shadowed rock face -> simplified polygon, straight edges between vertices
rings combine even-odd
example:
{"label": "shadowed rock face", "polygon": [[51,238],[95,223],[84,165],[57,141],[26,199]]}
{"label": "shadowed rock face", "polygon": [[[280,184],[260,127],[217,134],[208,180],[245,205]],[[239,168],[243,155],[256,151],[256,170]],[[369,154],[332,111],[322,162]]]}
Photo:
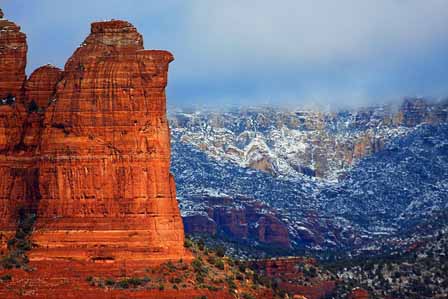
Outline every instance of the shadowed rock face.
{"label": "shadowed rock face", "polygon": [[0,186],[0,233],[3,247],[16,228],[18,214],[20,210],[37,215],[31,240],[35,246],[29,255],[31,260],[47,260],[65,258],[87,261],[155,260],[177,259],[185,255],[183,226],[177,204],[174,177],[169,173],[170,159],[169,129],[166,114],[165,88],[167,83],[168,64],[173,60],[172,54],[166,51],[144,50],[142,37],[130,23],[122,21],[97,22],[92,24],[91,33],[68,61],[63,71],[51,66],[42,66],[25,81],[26,47],[25,36],[14,23],[0,19],[0,73],[0,98],[12,93],[17,100],[0,106],[0,174],[2,178]]}

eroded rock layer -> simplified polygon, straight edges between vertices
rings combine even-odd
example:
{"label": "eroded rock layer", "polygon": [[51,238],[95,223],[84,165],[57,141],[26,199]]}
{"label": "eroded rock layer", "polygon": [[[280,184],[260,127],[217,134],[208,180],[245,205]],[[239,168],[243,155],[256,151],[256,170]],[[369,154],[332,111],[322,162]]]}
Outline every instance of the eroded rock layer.
{"label": "eroded rock layer", "polygon": [[68,61],[63,71],[48,65],[37,69],[26,82],[24,73],[26,50],[25,34],[19,32],[19,27],[8,21],[0,20],[0,96],[17,98],[0,106],[0,174],[2,178],[0,186],[0,240],[4,251],[6,242],[16,230],[20,214],[37,214],[33,232],[30,238],[33,248],[29,254],[30,260],[48,260],[64,258],[84,261],[167,260],[185,256],[183,226],[177,203],[173,176],[169,173],[170,161],[170,138],[166,112],[165,88],[167,83],[168,64],[174,59],[170,52],[143,49],[143,38],[130,23],[122,21],[97,22],[92,24],[91,33]]}
{"label": "eroded rock layer", "polygon": [[6,242],[15,233],[18,213],[21,207],[27,204],[26,195],[30,192],[32,178],[27,176],[33,172],[32,162],[25,160],[17,156],[22,155],[19,149],[22,139],[23,126],[26,119],[26,112],[24,107],[21,102],[23,97],[23,88],[26,78],[25,71],[27,47],[26,38],[25,34],[20,31],[20,27],[15,24],[3,18],[3,13],[0,11],[0,179],[0,252],[3,253],[6,248]]}
{"label": "eroded rock layer", "polygon": [[22,88],[26,78],[25,72],[27,48],[26,35],[20,31],[20,27],[10,21],[3,18],[3,13],[0,13],[0,92],[0,99],[6,99],[8,96],[13,97],[21,97],[22,93]]}
{"label": "eroded rock layer", "polygon": [[32,253],[34,258],[42,258],[66,256],[93,259],[165,258],[170,254],[174,256],[183,255],[183,228],[176,200],[174,180],[169,172],[170,155],[169,132],[165,108],[165,88],[167,81],[168,63],[174,59],[170,53],[162,51],[144,51],[141,37],[130,23],[119,21],[93,23],[91,34],[66,64],[63,79],[56,92],[56,103],[50,107],[46,114],[42,136],[39,186],[41,191],[41,197],[36,226],[37,231],[32,238],[40,247]]}
{"label": "eroded rock layer", "polygon": [[35,70],[27,81],[25,85],[25,90],[26,100],[28,105],[29,110],[34,110],[39,108],[43,109],[49,106],[51,102],[55,100],[54,95],[56,88],[57,83],[61,80],[63,75],[62,70],[54,66],[50,65],[45,65]]}

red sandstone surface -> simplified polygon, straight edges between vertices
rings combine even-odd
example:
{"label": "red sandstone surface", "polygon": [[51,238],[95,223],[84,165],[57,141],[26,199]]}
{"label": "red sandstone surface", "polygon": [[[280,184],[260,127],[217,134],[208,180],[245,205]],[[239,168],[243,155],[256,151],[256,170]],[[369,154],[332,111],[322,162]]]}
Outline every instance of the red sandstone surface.
{"label": "red sandstone surface", "polygon": [[[183,219],[186,233],[199,233],[216,234],[218,231],[223,233],[234,240],[244,241],[250,238],[254,239],[261,243],[279,247],[290,248],[290,242],[286,225],[280,220],[278,215],[269,207],[260,201],[254,199],[237,196],[233,198],[229,197],[195,196],[190,199],[199,203],[203,208],[203,215],[184,216]],[[234,208],[235,204],[241,208]]]}
{"label": "red sandstone surface", "polygon": [[174,179],[169,171],[170,161],[169,127],[166,117],[165,88],[167,81],[168,64],[174,59],[170,52],[143,50],[142,37],[130,23],[119,21],[93,23],[91,33],[66,64],[62,81],[58,85],[55,96],[56,102],[46,110],[40,150],[39,177],[40,196],[36,230],[32,240],[39,246],[30,254],[32,259],[41,259],[66,257],[82,259],[159,259],[176,258],[184,255],[183,244],[184,240],[183,227],[176,199]]}
{"label": "red sandstone surface", "polygon": [[[175,290],[171,289],[159,290],[157,286],[160,284],[153,280],[149,285],[157,287],[149,287],[137,289],[118,289],[106,286],[100,287],[90,284],[86,278],[90,276],[108,278],[117,280],[124,277],[142,277],[148,275],[146,265],[139,265],[135,262],[117,263],[112,264],[102,263],[94,263],[61,261],[57,263],[46,261],[39,262],[31,262],[29,266],[37,268],[37,271],[26,272],[22,270],[11,270],[7,272],[13,277],[10,282],[0,283],[0,298],[42,299],[53,298],[87,299],[110,298],[143,298],[166,299],[185,299],[200,298],[205,295],[208,298],[216,298],[229,299],[234,298],[227,289],[218,291],[212,291],[205,289],[196,289],[192,288]],[[165,287],[169,287],[170,283],[164,282]],[[2,276],[4,271],[0,271]]]}
{"label": "red sandstone surface", "polygon": [[25,72],[27,48],[26,35],[20,31],[20,27],[14,23],[2,18],[4,13],[0,13],[0,99],[3,99],[10,95],[21,98],[23,86],[26,78]]}
{"label": "red sandstone surface", "polygon": [[[185,250],[183,226],[176,199],[174,178],[170,173],[170,139],[166,111],[165,88],[167,84],[168,64],[174,59],[170,52],[155,50],[144,50],[142,37],[130,23],[123,21],[96,22],[92,24],[91,33],[68,61],[63,71],[49,65],[38,68],[27,80],[25,74],[27,45],[25,36],[18,25],[0,18],[0,101],[0,188],[0,247],[2,256],[8,254],[12,247],[6,244],[15,234],[22,216],[37,214],[32,232],[27,238],[33,247],[28,253],[34,271],[29,273],[14,269],[14,282],[25,287],[29,282],[36,298],[45,298],[53,288],[56,296],[71,292],[65,298],[79,298],[80,293],[85,298],[114,297],[113,292],[109,294],[84,289],[82,273],[101,271],[113,274],[121,268],[131,272],[172,259],[191,259],[191,254]],[[17,288],[0,286],[1,298],[14,298]],[[180,293],[157,295],[156,298],[191,298]],[[59,279],[65,281],[65,285],[51,283]],[[135,291],[130,297],[144,297]]]}
{"label": "red sandstone surface", "polygon": [[62,70],[54,66],[50,65],[45,65],[35,70],[28,79],[25,84],[25,91],[26,101],[29,105],[33,100],[39,108],[44,109],[48,107],[55,98],[56,87],[57,83],[61,81],[63,74]]}
{"label": "red sandstone surface", "polygon": [[[14,83],[9,76],[1,77],[1,85],[17,99],[15,103],[1,106],[2,128],[0,138],[3,151],[1,171],[3,175],[1,190],[2,204],[0,211],[2,218],[1,230],[5,236],[16,228],[18,209],[23,208],[38,214],[32,239],[34,247],[30,254],[31,260],[68,258],[81,260],[104,259],[130,259],[147,260],[174,258],[185,255],[183,247],[183,227],[176,200],[174,179],[169,172],[170,156],[169,130],[166,117],[165,90],[169,62],[174,58],[169,52],[144,50],[142,37],[131,24],[123,21],[93,22],[91,33],[82,45],[68,61],[63,72],[54,67],[46,66],[37,69],[26,82],[23,75],[25,59],[21,52],[14,55],[17,61],[1,64],[2,72],[15,73],[10,71],[10,63],[20,67],[22,76],[14,76]],[[2,20],[3,24],[8,24],[14,34],[2,32],[0,40],[5,46],[14,43],[14,50],[19,40],[25,42],[24,36],[12,22]],[[29,105],[33,100],[41,111],[30,111],[25,115],[23,106]],[[10,58],[11,54],[2,52],[2,63]],[[19,94],[26,94],[26,101],[20,101]],[[26,42],[20,49],[26,49]]]}

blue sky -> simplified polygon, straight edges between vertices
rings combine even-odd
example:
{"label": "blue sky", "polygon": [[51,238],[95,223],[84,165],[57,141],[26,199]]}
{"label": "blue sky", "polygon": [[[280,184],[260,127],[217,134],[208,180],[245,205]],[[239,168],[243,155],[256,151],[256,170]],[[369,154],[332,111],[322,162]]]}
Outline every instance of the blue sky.
{"label": "blue sky", "polygon": [[155,1],[119,0],[0,0],[6,18],[18,22],[28,37],[28,73],[40,65],[51,63],[61,67],[88,34],[91,21],[110,19],[125,19],[133,23],[144,36],[145,49],[169,49],[177,59],[171,64],[168,90],[169,106],[215,106],[268,104],[294,106],[318,104],[333,107],[356,106],[398,100],[405,96],[448,97],[448,2],[444,0],[339,0],[227,1],[173,0]]}

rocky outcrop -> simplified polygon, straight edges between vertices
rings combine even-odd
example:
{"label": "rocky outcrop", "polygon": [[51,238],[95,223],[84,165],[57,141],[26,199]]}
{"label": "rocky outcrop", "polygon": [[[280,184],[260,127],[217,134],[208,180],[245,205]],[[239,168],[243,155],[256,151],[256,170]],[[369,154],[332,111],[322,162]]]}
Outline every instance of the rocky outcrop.
{"label": "rocky outcrop", "polygon": [[144,50],[142,37],[130,23],[117,20],[93,23],[90,34],[68,61],[63,71],[48,65],[37,69],[26,82],[24,73],[26,50],[25,36],[14,23],[0,19],[0,96],[9,99],[0,108],[0,174],[2,178],[0,188],[0,237],[4,250],[6,241],[17,230],[18,216],[23,215],[37,215],[30,241],[34,245],[28,256],[33,261],[69,259],[83,261],[158,261],[188,257],[184,249],[183,225],[177,204],[174,179],[170,172],[170,138],[166,112],[165,88],[167,83],[168,64],[174,59],[170,52],[155,50]]}
{"label": "rocky outcrop", "polygon": [[215,235],[217,231],[217,226],[214,220],[212,219],[207,215],[204,215],[198,214],[196,215],[192,215],[184,216],[183,219],[184,226],[185,232],[190,233],[202,234]]}
{"label": "rocky outcrop", "polygon": [[185,232],[189,234],[207,234],[214,235],[218,233],[235,240],[245,243],[255,241],[269,246],[288,248],[290,247],[290,241],[286,224],[282,222],[272,209],[260,201],[249,198],[237,196],[235,198],[224,196],[223,197],[207,195],[195,195],[188,199],[187,203],[191,200],[192,202],[190,206],[195,206],[199,204],[204,209],[191,211],[182,217],[185,225]]}
{"label": "rocky outcrop", "polygon": [[254,226],[254,229],[256,233],[256,237],[259,242],[266,244],[270,244],[288,248],[290,245],[287,227],[277,218],[272,215],[266,215],[259,218]]}
{"label": "rocky outcrop", "polygon": [[[89,259],[106,258],[126,259],[131,258],[150,259],[155,257],[166,258],[183,254],[183,227],[176,201],[174,178],[169,173],[170,155],[169,132],[166,116],[165,93],[168,65],[173,59],[170,53],[163,51],[144,51],[142,37],[130,23],[119,21],[92,23],[91,34],[69,60],[64,68],[64,76],[56,91],[56,103],[47,109],[41,143],[40,180],[41,198],[36,227],[37,231],[32,238],[40,248],[34,251],[34,258],[57,257],[63,255]],[[66,238],[67,231],[73,232]],[[66,247],[67,253],[60,249]]]}
{"label": "rocky outcrop", "polygon": [[415,99],[405,99],[400,108],[398,112],[394,118],[396,124],[411,127],[415,126],[420,123],[424,122],[429,112],[429,105],[425,100],[418,98]]}
{"label": "rocky outcrop", "polygon": [[25,72],[27,48],[26,35],[20,31],[20,27],[14,23],[3,18],[3,13],[0,13],[0,92],[0,99],[20,99],[23,95],[23,87],[26,77]]}
{"label": "rocky outcrop", "polygon": [[32,161],[20,159],[15,153],[23,156],[23,151],[20,146],[23,139],[23,127],[26,120],[26,111],[22,102],[23,96],[23,87],[26,77],[25,73],[27,46],[25,34],[20,31],[20,27],[10,21],[4,19],[1,11],[0,16],[0,174],[1,178],[0,183],[0,249],[3,253],[6,249],[6,243],[14,233],[16,228],[18,212],[22,207],[27,205],[32,199],[29,191],[33,190],[34,180],[34,170]]}
{"label": "rocky outcrop", "polygon": [[248,238],[249,232],[248,224],[246,218],[245,210],[240,208],[230,208],[222,206],[218,206],[213,209],[213,218],[217,224],[224,233],[234,238],[244,240]]}
{"label": "rocky outcrop", "polygon": [[33,111],[31,110],[43,109],[47,108],[55,99],[56,86],[59,81],[61,81],[63,74],[62,70],[54,66],[50,65],[45,65],[35,70],[27,81],[25,85],[25,96],[28,107],[28,110]]}
{"label": "rocky outcrop", "polygon": [[395,124],[408,127],[414,127],[419,124],[423,123],[436,124],[446,122],[448,121],[448,104],[447,100],[434,103],[429,102],[422,98],[406,98],[403,102],[394,117],[393,120]]}

